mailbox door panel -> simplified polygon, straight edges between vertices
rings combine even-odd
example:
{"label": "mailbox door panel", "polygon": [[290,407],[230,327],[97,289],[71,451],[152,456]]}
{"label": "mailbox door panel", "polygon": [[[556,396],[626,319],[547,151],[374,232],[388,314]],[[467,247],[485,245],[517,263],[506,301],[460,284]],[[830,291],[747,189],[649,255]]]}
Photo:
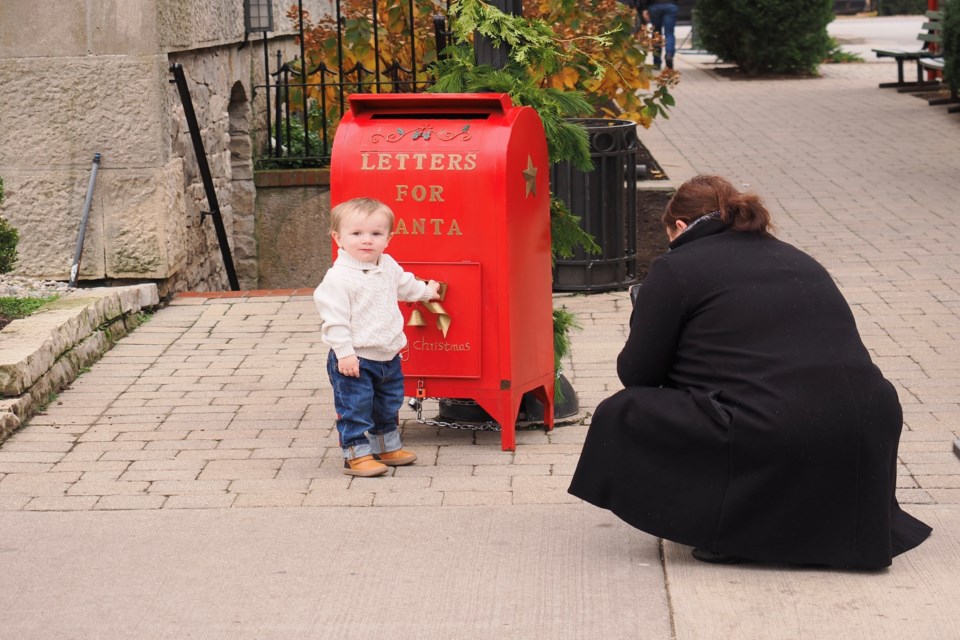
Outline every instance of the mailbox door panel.
{"label": "mailbox door panel", "polygon": [[[422,303],[401,303],[408,343],[402,357],[404,374],[408,377],[478,378],[481,374],[481,330],[484,322],[481,309],[481,267],[480,263],[403,262],[401,266],[424,279],[433,279],[447,283],[445,298],[439,303],[449,316],[449,326],[445,335],[438,321],[438,316]],[[415,310],[419,312],[422,323],[409,323]]]}

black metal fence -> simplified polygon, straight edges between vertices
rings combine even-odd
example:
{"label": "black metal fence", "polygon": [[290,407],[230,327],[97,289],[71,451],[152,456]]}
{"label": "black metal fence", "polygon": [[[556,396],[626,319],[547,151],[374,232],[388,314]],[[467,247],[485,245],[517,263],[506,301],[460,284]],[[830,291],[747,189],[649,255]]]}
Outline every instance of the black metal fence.
{"label": "black metal fence", "polygon": [[[407,0],[385,3],[336,0],[334,16],[321,16],[315,24],[306,21],[301,0],[288,15],[297,20],[299,53],[293,60],[284,61],[280,49],[272,57],[266,33],[263,40],[264,82],[254,86],[254,96],[264,91],[266,110],[265,118],[266,132],[255,161],[260,168],[322,167],[329,163],[335,127],[346,110],[348,97],[353,93],[421,92],[434,81],[428,75],[428,65],[448,43],[450,34],[448,21],[450,0]],[[430,49],[419,45],[432,36],[435,46],[428,59],[424,60],[423,51]],[[351,49],[351,35],[358,36],[362,55]],[[398,20],[402,22],[402,33],[397,33]],[[387,28],[388,20],[394,26],[392,31]]]}

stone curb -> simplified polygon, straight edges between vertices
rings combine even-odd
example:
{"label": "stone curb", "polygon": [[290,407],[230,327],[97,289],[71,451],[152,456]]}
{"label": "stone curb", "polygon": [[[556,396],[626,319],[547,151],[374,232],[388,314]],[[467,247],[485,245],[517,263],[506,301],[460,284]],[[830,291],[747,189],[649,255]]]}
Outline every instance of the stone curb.
{"label": "stone curb", "polygon": [[139,311],[159,304],[158,292],[155,284],[75,290],[47,305],[30,317],[13,321],[0,332],[0,443],[55,393],[74,380],[82,369],[96,361],[120,339],[139,324]]}

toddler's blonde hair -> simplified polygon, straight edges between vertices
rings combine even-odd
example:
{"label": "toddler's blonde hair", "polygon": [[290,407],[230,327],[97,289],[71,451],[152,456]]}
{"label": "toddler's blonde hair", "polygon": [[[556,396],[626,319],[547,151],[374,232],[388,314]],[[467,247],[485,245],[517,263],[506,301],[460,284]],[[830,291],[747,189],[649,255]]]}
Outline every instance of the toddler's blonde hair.
{"label": "toddler's blonde hair", "polygon": [[394,226],[394,214],[391,208],[381,201],[371,198],[362,197],[352,199],[339,204],[332,209],[330,216],[330,231],[339,233],[341,225],[344,219],[356,214],[361,215],[365,218],[377,214],[384,214],[388,220],[388,227],[392,234]]}

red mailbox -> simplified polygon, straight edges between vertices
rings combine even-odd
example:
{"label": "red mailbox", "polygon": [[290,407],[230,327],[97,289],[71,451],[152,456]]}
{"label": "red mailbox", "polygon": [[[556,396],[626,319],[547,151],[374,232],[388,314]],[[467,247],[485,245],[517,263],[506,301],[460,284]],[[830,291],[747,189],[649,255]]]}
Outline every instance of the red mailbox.
{"label": "red mailbox", "polygon": [[542,122],[533,108],[513,106],[507,94],[354,94],[336,133],[331,164],[331,205],[360,196],[378,198],[391,206],[396,216],[394,235],[386,251],[419,277],[446,283],[443,300],[437,305],[401,303],[408,342],[404,356],[405,392],[409,397],[472,398],[501,425],[502,449],[515,449],[515,423],[523,394],[532,391],[543,403],[547,429],[552,428],[554,381],[548,155]]}

